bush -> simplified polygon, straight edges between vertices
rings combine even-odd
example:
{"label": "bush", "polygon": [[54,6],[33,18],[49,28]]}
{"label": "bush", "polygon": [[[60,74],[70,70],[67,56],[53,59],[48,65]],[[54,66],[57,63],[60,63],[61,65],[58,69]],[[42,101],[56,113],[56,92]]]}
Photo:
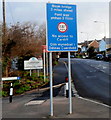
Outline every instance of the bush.
{"label": "bush", "polygon": [[3,89],[8,88],[9,88],[9,84],[5,83],[3,85]]}
{"label": "bush", "polygon": [[26,85],[28,84],[25,85],[21,88],[25,91],[31,90],[30,89],[30,85]]}
{"label": "bush", "polygon": [[82,55],[77,55],[79,56],[75,56],[78,58],[82,58]]}
{"label": "bush", "polygon": [[20,94],[24,92],[24,90],[22,89],[17,89],[15,93]]}
{"label": "bush", "polygon": [[15,93],[20,94],[25,92],[26,91],[30,90],[30,86],[27,84],[22,86],[18,89],[16,89]]}
{"label": "bush", "polygon": [[[36,89],[42,86],[49,81],[46,77],[45,83],[44,80],[44,76],[42,72],[40,72],[40,74],[39,78],[37,73],[32,73],[31,77],[28,70],[28,72],[26,71],[20,71],[21,76],[19,77],[22,77],[21,80],[17,81],[19,80],[16,81],[4,81],[3,86],[3,92],[1,92],[2,96],[5,97],[9,95],[10,83],[12,82],[13,84],[14,91],[14,95],[19,94],[21,94],[32,89]],[[14,76],[14,73],[13,74]]]}
{"label": "bush", "polygon": [[37,73],[32,73],[31,77],[33,81],[34,80],[35,80],[39,79],[37,77]]}
{"label": "bush", "polygon": [[16,81],[15,83],[14,81],[13,87],[18,87],[22,84],[18,81]]}
{"label": "bush", "polygon": [[34,89],[38,88],[38,85],[36,84],[32,84],[31,88]]}
{"label": "bush", "polygon": [[29,71],[25,71],[27,72],[24,72],[23,77],[29,77],[30,76],[30,72]]}
{"label": "bush", "polygon": [[2,96],[4,97],[8,96],[8,92],[4,91],[2,91]]}
{"label": "bush", "polygon": [[56,65],[59,63],[56,61],[55,60],[53,64]]}
{"label": "bush", "polygon": [[30,80],[26,80],[27,85],[28,84],[32,84],[36,82]]}
{"label": "bush", "polygon": [[11,77],[18,76],[22,77],[24,73],[23,71],[12,71],[14,72],[10,72],[9,75]]}

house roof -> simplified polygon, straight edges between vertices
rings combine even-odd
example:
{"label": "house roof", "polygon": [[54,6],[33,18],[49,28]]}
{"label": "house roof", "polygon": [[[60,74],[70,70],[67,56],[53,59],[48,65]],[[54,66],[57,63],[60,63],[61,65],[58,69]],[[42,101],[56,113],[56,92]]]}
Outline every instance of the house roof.
{"label": "house roof", "polygon": [[111,44],[111,38],[106,38],[105,40],[106,44]]}
{"label": "house roof", "polygon": [[94,41],[96,40],[97,41],[98,43],[102,40],[97,40],[96,39],[94,40],[87,41],[83,42],[77,44],[82,46],[80,47],[84,47],[89,46],[90,43]]}
{"label": "house roof", "polygon": [[92,41],[89,45],[89,47],[93,46],[95,48],[99,48],[99,44],[97,40]]}

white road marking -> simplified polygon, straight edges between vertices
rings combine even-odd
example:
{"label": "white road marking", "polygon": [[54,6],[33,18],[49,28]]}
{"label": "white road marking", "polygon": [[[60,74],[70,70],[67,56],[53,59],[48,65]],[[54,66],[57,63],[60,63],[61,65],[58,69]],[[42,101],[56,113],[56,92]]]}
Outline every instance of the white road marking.
{"label": "white road marking", "polygon": [[92,70],[94,71],[89,71],[92,72],[96,72],[96,70]]}
{"label": "white road marking", "polygon": [[31,105],[37,105],[41,104],[46,100],[34,100],[36,101],[31,101],[25,104],[26,106]]}
{"label": "white road marking", "polygon": [[92,78],[97,76],[86,76],[86,78]]}
{"label": "white road marking", "polygon": [[68,70],[68,68],[67,63],[63,61],[63,63],[64,63],[67,70]]}
{"label": "white road marking", "polygon": [[103,69],[107,69],[108,68],[103,66]]}
{"label": "white road marking", "polygon": [[101,69],[97,67],[98,68],[94,67],[97,69]]}
{"label": "white road marking", "polygon": [[111,106],[105,104],[92,100],[84,98],[79,96],[78,98],[83,99],[81,100],[85,100],[96,104],[101,105],[106,107],[111,108]]}
{"label": "white road marking", "polygon": [[[111,106],[105,104],[92,100],[81,97],[76,93],[75,96],[76,97],[80,99],[88,101],[96,104],[101,105],[106,107],[111,108]],[[67,67],[68,68],[66,63],[63,61],[64,65],[65,63],[66,69]],[[101,68],[96,68],[96,67],[94,68],[99,69]],[[87,76],[87,77],[91,77],[91,76]],[[93,76],[93,77],[97,77],[95,76]],[[69,69],[67,69],[67,70],[68,70]],[[110,75],[111,75],[111,74],[110,73]]]}

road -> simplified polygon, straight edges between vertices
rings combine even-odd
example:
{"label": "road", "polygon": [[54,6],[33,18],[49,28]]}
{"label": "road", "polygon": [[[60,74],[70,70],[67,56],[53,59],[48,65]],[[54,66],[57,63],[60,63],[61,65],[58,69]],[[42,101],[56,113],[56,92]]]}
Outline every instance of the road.
{"label": "road", "polygon": [[[88,98],[101,102],[105,104],[111,105],[111,101],[110,88],[111,83],[109,79],[111,75],[110,70],[109,71],[111,64],[111,63],[103,61],[92,60],[88,59],[83,59],[71,58],[72,74],[72,78],[74,81],[75,87],[77,90],[79,95],[83,97]],[[67,59],[65,58],[63,58],[59,60],[67,62]]]}
{"label": "road", "polygon": [[[13,97],[13,102],[11,103],[9,103],[8,97],[2,99],[2,117],[5,118],[45,118],[49,118],[50,108],[50,89],[46,90],[39,90],[37,89],[33,91],[30,91],[22,95],[14,96]],[[64,89],[65,87],[60,85],[59,87],[54,87],[53,91],[53,95],[54,113],[54,117],[59,118],[102,118],[108,118],[109,116],[109,108],[103,105],[88,101],[76,96],[77,97],[72,97],[73,108],[73,114],[69,115],[68,114],[69,110],[68,105],[69,107],[69,99],[67,99],[64,95]],[[85,89],[85,87],[89,87],[86,85],[85,86],[85,81],[88,79],[80,79],[82,75],[78,74],[83,70],[77,70],[82,68],[80,63],[85,63],[81,60],[77,59],[73,59],[71,60],[72,64],[72,75],[75,82],[74,82],[78,91],[79,95],[86,97],[88,97],[88,95],[87,91],[88,91],[92,92],[89,89]],[[53,85],[57,85],[65,82],[65,78],[67,75],[67,70],[64,63],[61,61],[67,61],[67,59],[60,59],[60,60],[59,64],[54,67],[53,70]],[[85,66],[86,66],[85,64],[84,68],[85,70]],[[91,84],[93,83],[88,82]],[[48,83],[47,88],[49,85]],[[95,94],[94,93],[94,92],[91,93]],[[84,83],[84,87],[83,86]]]}

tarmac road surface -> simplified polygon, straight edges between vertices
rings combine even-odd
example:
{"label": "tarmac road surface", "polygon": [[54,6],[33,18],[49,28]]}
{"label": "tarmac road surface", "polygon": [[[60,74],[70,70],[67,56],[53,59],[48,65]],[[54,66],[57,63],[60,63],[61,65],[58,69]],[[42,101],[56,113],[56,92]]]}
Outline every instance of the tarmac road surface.
{"label": "tarmac road surface", "polygon": [[[110,96],[111,90],[111,80],[110,82],[111,72],[110,74],[111,63],[103,61],[92,60],[88,59],[81,59],[73,58],[71,59],[72,71],[72,78],[74,81],[75,87],[77,90],[79,95],[83,97],[92,99],[98,101],[99,101],[105,104],[110,105],[111,105],[111,94]],[[67,63],[67,60],[68,59],[64,58],[59,60],[64,61]]]}

